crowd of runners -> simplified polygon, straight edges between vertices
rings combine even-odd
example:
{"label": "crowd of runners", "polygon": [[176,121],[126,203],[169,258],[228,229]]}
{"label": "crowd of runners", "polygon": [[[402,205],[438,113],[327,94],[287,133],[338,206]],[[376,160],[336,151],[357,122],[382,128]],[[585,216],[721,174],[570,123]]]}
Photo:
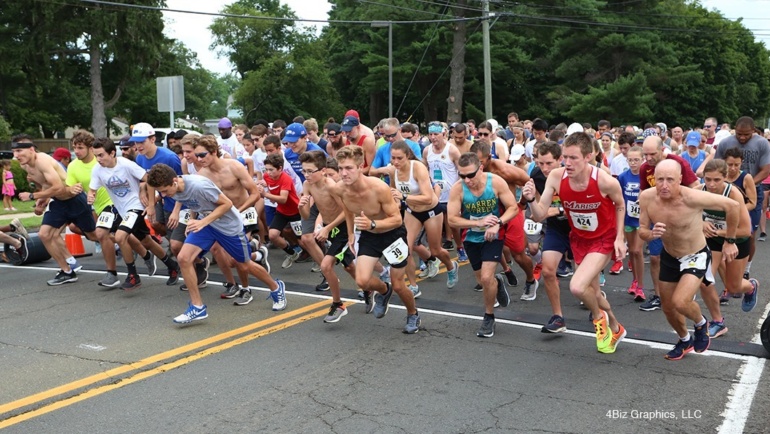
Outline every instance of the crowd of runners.
{"label": "crowd of runners", "polygon": [[[251,276],[269,288],[273,311],[287,309],[286,284],[272,275],[288,275],[294,262],[310,261],[323,278],[315,290],[329,292],[333,301],[323,322],[335,323],[349,312],[341,297],[337,264],[352,277],[369,314],[385,317],[394,291],[406,308],[405,334],[420,331],[419,284],[432,285],[443,263],[448,289],[458,285],[460,264],[469,264],[483,298],[484,316],[476,335],[487,339],[495,334],[495,310],[510,305],[509,287],[523,282],[520,300],[534,301],[542,284],[553,314],[541,331],[555,334],[566,330],[558,278],[569,278],[569,291],[591,313],[598,352],[613,353],[627,333],[602,289],[609,275],[617,275],[627,268],[634,276],[628,292],[646,312],[661,309],[679,339],[665,357],[676,361],[692,350],[701,353],[728,330],[720,307],[738,296],[746,313],[757,304],[759,282],[749,276],[756,240],[764,241],[770,186],[770,144],[750,117],[742,117],[732,126],[708,117],[701,128],[668,127],[664,124],[612,126],[606,119],[593,124],[550,125],[542,119],[522,120],[511,112],[506,128],[494,121],[416,125],[388,117],[369,129],[353,109],[338,124],[333,118],[321,125],[314,119],[259,121],[249,128],[224,118],[218,123],[219,136],[172,133],[160,144],[153,126],[138,122],[119,143],[78,130],[70,141],[76,158],[67,163],[37,150],[30,135],[13,137],[12,150],[35,190],[18,194],[22,201],[35,201],[35,212],[44,216],[37,236],[61,270],[47,284],[55,286],[77,281],[81,266],[66,248],[62,235],[67,229],[99,244],[106,270],[98,285],[133,290],[144,284],[139,274],[155,275],[161,262],[168,276],[165,284],[189,292],[188,309],[172,320],[183,325],[209,316],[199,289],[207,285],[209,265],[215,261],[225,280],[220,297],[242,307],[252,302]],[[23,263],[28,235],[20,221],[0,228],[9,256]],[[122,257],[128,273],[122,282],[117,275],[117,261]],[[649,269],[653,288],[644,288],[645,266]],[[699,292],[708,312],[706,317],[695,300]]]}

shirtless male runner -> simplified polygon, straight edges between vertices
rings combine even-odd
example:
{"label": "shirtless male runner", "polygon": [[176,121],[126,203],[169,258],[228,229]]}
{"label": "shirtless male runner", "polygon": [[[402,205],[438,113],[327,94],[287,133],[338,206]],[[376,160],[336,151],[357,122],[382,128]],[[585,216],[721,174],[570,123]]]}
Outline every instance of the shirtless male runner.
{"label": "shirtless male runner", "polygon": [[324,323],[333,323],[338,321],[347,314],[347,310],[341,300],[339,279],[334,269],[336,263],[341,262],[349,274],[355,279],[354,255],[347,247],[349,239],[354,236],[352,228],[347,227],[342,203],[339,197],[332,195],[332,190],[337,183],[325,175],[325,171],[327,163],[327,156],[321,151],[309,151],[300,155],[300,160],[305,178],[302,195],[299,200],[299,210],[304,220],[310,218],[312,203],[316,204],[320,217],[320,224],[316,225],[314,233],[315,239],[319,242],[331,241],[331,246],[327,250],[320,264],[321,270],[328,283],[332,297],[332,303],[329,313],[324,319]]}
{"label": "shirtless male runner", "polygon": [[28,178],[41,188],[33,193],[24,192],[18,193],[21,201],[36,200],[36,209],[45,207],[45,203],[50,199],[49,208],[44,212],[42,223],[38,235],[49,253],[59,266],[60,270],[55,277],[46,283],[51,286],[78,281],[77,275],[66,260],[69,254],[60,235],[60,230],[66,223],[75,223],[90,240],[96,240],[96,224],[90,207],[87,203],[86,195],[82,192],[73,197],[69,192],[65,183],[67,175],[63,168],[49,155],[36,151],[31,137],[27,135],[18,135],[12,138],[12,147],[14,156],[28,175]]}
{"label": "shirtless male runner", "polygon": [[[361,231],[356,269],[356,282],[360,288],[364,289],[367,302],[367,314],[372,310],[372,294],[376,292],[374,310],[376,318],[382,318],[387,313],[390,299],[394,290],[406,307],[408,316],[404,332],[410,334],[418,332],[421,323],[412,292],[407,288],[404,278],[409,252],[406,242],[406,232],[398,206],[392,196],[390,188],[379,179],[366,176],[363,172],[364,156],[362,147],[348,145],[338,151],[336,157],[338,162],[341,181],[330,191],[342,201],[348,228],[354,228]],[[383,255],[391,265],[391,277],[392,285],[384,282],[373,275],[375,265]],[[353,249],[354,237],[348,239],[349,247]]]}
{"label": "shirtless male runner", "polygon": [[[690,188],[682,188],[681,164],[673,160],[665,160],[657,163],[655,170],[655,187],[644,191],[638,196],[641,212],[639,234],[644,241],[662,240],[663,248],[660,258],[660,293],[662,309],[668,321],[679,336],[679,340],[671,351],[664,356],[668,360],[678,360],[693,350],[699,353],[706,351],[710,344],[707,321],[694,297],[703,281],[706,285],[714,281],[711,266],[711,254],[704,235],[702,214],[704,209],[724,211],[726,224],[722,254],[728,263],[737,257],[736,236],[741,210],[739,204],[730,198]],[[690,337],[684,318],[692,320],[694,324],[694,336]]]}
{"label": "shirtless male runner", "polygon": [[[198,174],[211,180],[232,203],[239,214],[246,234],[256,229],[257,223],[256,211],[253,206],[259,195],[256,186],[243,165],[238,160],[219,158],[219,145],[213,137],[203,135],[194,142],[194,155],[202,166]],[[257,265],[250,260],[238,262],[233,259],[220,244],[215,243],[211,249],[226,280],[226,290],[219,297],[226,299],[232,299],[238,297],[234,304],[240,306],[249,304],[253,299],[249,283],[249,273],[267,284],[271,291],[277,289],[278,285],[263,266]],[[235,285],[231,267],[235,267],[241,282],[240,288]]]}

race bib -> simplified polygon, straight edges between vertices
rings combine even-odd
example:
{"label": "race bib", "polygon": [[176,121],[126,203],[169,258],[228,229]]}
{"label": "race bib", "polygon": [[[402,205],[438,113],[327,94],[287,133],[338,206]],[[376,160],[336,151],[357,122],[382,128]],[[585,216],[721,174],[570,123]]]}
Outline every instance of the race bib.
{"label": "race bib", "polygon": [[241,212],[241,218],[244,226],[248,226],[257,225],[258,221],[257,219],[257,215],[255,207],[251,207]]}
{"label": "race bib", "polygon": [[179,224],[187,225],[190,219],[190,213],[189,209],[182,209],[179,214]]}
{"label": "race bib", "polygon": [[581,230],[591,232],[595,231],[598,227],[598,218],[596,213],[586,213],[570,212],[570,217],[575,228]]}
{"label": "race bib", "polygon": [[726,230],[726,221],[722,220],[718,220],[711,218],[706,217],[704,220],[710,223],[714,226],[715,230]]}
{"label": "race bib", "polygon": [[638,201],[629,201],[631,200],[627,201],[626,209],[627,213],[628,216],[634,218],[639,218],[640,214],[640,207]]}
{"label": "race bib", "polygon": [[688,255],[683,257],[679,259],[680,265],[680,271],[684,271],[689,269],[706,270],[707,252],[699,252],[699,253]]}
{"label": "race bib", "polygon": [[396,265],[401,263],[408,258],[408,248],[403,238],[399,237],[399,238],[385,249],[384,248],[383,254],[388,262],[392,265]]}
{"label": "race bib", "polygon": [[129,212],[123,220],[120,226],[125,227],[132,230],[138,218],[138,214],[135,212]]}
{"label": "race bib", "polygon": [[103,211],[99,216],[96,223],[96,227],[111,229],[113,225],[115,218],[114,213],[107,211]]}
{"label": "race bib", "polygon": [[543,225],[542,223],[536,222],[530,219],[525,219],[524,228],[526,235],[537,235],[541,234]]}
{"label": "race bib", "polygon": [[446,182],[439,180],[434,183],[439,186],[440,190],[442,193],[448,190],[448,185]]}
{"label": "race bib", "polygon": [[301,238],[302,232],[302,222],[301,220],[298,221],[294,221],[289,223],[296,236],[300,236]]}
{"label": "race bib", "polygon": [[[476,232],[485,232],[488,227],[487,226],[475,227],[475,226],[470,228],[471,231]],[[469,220],[476,221],[481,220],[485,218],[487,216],[475,216],[471,215]]]}

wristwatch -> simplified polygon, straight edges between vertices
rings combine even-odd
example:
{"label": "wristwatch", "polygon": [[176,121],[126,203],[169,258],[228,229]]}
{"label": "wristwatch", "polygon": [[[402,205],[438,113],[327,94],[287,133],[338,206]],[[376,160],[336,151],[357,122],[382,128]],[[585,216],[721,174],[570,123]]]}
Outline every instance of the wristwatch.
{"label": "wristwatch", "polygon": [[736,242],[736,238],[725,238],[725,242],[729,243],[730,244],[735,244]]}
{"label": "wristwatch", "polygon": [[35,200],[34,197],[34,193],[30,193],[29,198],[29,200]]}
{"label": "wristwatch", "polygon": [[373,220],[371,220],[370,226],[370,230],[372,230],[376,229],[376,222]]}

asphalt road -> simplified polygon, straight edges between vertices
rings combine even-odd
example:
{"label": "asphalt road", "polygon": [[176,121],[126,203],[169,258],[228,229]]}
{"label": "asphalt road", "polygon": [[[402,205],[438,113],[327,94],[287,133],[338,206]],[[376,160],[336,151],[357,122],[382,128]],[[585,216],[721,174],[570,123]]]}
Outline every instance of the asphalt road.
{"label": "asphalt road", "polygon": [[271,250],[272,275],[287,282],[288,309],[273,313],[263,287],[249,306],[234,306],[231,301],[219,299],[221,277],[215,268],[203,295],[209,310],[209,319],[181,328],[170,321],[187,307],[187,294],[164,284],[165,276],[143,277],[143,287],[130,293],[97,287],[104,266],[99,257],[79,258],[85,267],[78,282],[58,287],[45,286],[55,273],[52,261],[20,268],[0,264],[0,363],[0,427],[12,433],[155,432],[422,432],[458,433],[475,432],[767,432],[770,425],[770,382],[764,365],[768,354],[758,342],[758,327],[770,309],[769,243],[760,243],[751,274],[767,284],[753,313],[742,313],[738,299],[723,309],[730,330],[702,354],[691,353],[676,363],[662,358],[677,340],[660,311],[643,312],[625,291],[631,280],[629,272],[609,277],[604,290],[629,335],[614,355],[597,353],[589,316],[569,293],[566,279],[562,279],[562,301],[569,331],[555,336],[539,332],[551,312],[543,289],[534,302],[520,301],[521,287],[509,288],[513,301],[510,307],[498,310],[496,335],[489,340],[475,337],[483,311],[469,265],[460,266],[460,284],[452,290],[445,288],[446,273],[420,283],[423,295],[418,301],[423,327],[417,335],[401,334],[406,316],[396,297],[389,313],[380,321],[364,313],[349,276],[341,274],[344,296],[350,299],[348,315],[335,325],[321,322],[330,305],[326,294],[313,290],[321,275],[310,272],[311,264],[296,264],[288,270],[281,269],[282,251]]}

